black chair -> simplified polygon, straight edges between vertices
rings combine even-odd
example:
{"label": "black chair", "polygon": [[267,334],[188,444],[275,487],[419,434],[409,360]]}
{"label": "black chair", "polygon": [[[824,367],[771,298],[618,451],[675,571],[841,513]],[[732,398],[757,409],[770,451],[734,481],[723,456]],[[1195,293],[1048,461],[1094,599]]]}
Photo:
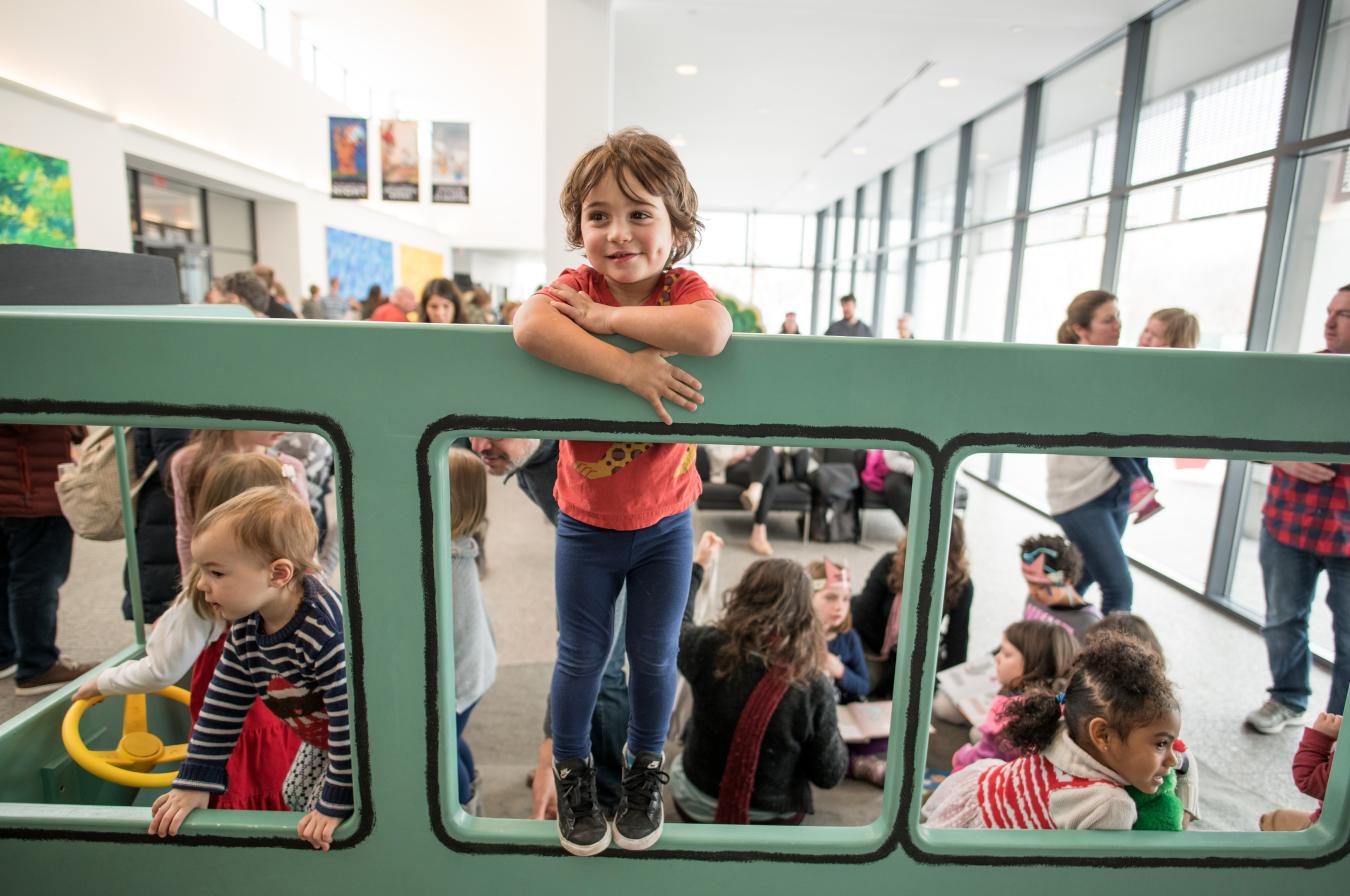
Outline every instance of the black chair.
{"label": "black chair", "polygon": [[[863,510],[891,510],[880,493],[872,491],[861,480],[861,475],[866,463],[867,449],[827,448],[818,452],[819,462],[840,462],[853,463],[859,474],[859,482],[854,501],[856,542],[862,541],[863,529]],[[957,482],[954,499],[954,512],[963,513],[967,505],[968,491],[963,485]]]}
{"label": "black chair", "polygon": [[[743,486],[725,482],[713,483],[709,481],[710,465],[708,456],[703,447],[699,445],[696,456],[696,466],[703,483],[703,491],[697,503],[699,510],[718,511],[732,510],[745,512],[740,500]],[[812,493],[809,484],[803,480],[780,481],[775,493],[772,512],[789,512],[798,514],[804,544],[807,538]]]}

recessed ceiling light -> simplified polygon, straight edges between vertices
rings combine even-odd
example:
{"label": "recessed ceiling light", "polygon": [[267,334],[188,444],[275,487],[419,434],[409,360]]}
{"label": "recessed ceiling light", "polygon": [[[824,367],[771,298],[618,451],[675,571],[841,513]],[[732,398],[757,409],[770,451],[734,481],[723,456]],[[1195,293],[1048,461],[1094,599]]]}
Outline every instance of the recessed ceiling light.
{"label": "recessed ceiling light", "polygon": [[853,154],[859,156],[866,155],[868,151],[867,146],[855,146],[851,149]]}
{"label": "recessed ceiling light", "polygon": [[987,161],[991,159],[990,153],[986,152],[978,152],[975,157],[977,161]]}
{"label": "recessed ceiling light", "polygon": [[698,74],[698,68],[696,65],[686,63],[684,64],[679,64],[675,66],[675,73],[682,76],[693,76]]}
{"label": "recessed ceiling light", "polygon": [[954,88],[960,85],[960,78],[953,76],[948,76],[940,78],[937,82],[937,85],[942,88]]}
{"label": "recessed ceiling light", "polygon": [[683,147],[687,145],[687,141],[682,134],[677,134],[668,142],[675,147]]}
{"label": "recessed ceiling light", "polygon": [[1011,33],[1022,33],[1024,30],[1024,26],[1020,25],[1014,25],[1009,28]]}

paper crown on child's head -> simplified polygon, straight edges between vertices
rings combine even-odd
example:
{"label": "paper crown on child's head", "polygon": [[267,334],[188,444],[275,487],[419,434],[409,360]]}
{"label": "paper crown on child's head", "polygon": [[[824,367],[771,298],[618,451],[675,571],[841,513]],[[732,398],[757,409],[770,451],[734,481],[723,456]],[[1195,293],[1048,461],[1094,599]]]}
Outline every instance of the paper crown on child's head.
{"label": "paper crown on child's head", "polygon": [[818,592],[830,588],[838,587],[845,591],[851,591],[850,579],[848,569],[837,565],[828,559],[824,559],[825,577],[812,579],[813,591]]}

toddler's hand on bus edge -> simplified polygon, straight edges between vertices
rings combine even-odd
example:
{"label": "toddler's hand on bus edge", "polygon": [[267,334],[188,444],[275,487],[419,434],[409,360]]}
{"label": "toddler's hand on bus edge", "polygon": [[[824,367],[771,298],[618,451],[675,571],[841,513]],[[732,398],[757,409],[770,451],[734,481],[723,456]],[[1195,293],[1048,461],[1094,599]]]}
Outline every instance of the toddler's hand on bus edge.
{"label": "toddler's hand on bus edge", "polygon": [[1315,730],[1333,739],[1337,739],[1342,725],[1343,717],[1339,715],[1325,712],[1320,712],[1311,727]]}
{"label": "toddler's hand on bus edge", "polygon": [[92,679],[82,684],[72,696],[70,701],[73,703],[80,700],[87,700],[96,698],[102,696],[96,679]]}
{"label": "toddler's hand on bus edge", "polygon": [[662,421],[667,425],[674,423],[662,402],[668,401],[689,411],[695,411],[704,400],[700,392],[702,384],[691,375],[667,362],[667,358],[673,357],[677,353],[648,347],[630,354],[622,382],[625,387],[651,404]]}
{"label": "toddler's hand on bus edge", "polygon": [[613,307],[596,302],[588,295],[562,284],[553,284],[545,291],[550,297],[552,306],[588,332],[598,335],[609,335],[615,332],[611,319]]}
{"label": "toddler's hand on bus edge", "polygon": [[313,809],[303,817],[297,827],[298,836],[316,849],[328,851],[332,843],[333,832],[340,823],[341,819],[326,815]]}
{"label": "toddler's hand on bus edge", "polygon": [[152,818],[147,833],[161,837],[177,835],[183,822],[192,811],[209,806],[210,795],[204,791],[176,788],[171,788],[168,792],[158,797],[152,805]]}

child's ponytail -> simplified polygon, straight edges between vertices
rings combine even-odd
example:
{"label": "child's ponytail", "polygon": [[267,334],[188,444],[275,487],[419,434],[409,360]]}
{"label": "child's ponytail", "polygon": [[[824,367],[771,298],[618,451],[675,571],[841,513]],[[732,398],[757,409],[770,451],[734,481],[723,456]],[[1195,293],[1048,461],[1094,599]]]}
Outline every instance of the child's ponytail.
{"label": "child's ponytail", "polygon": [[1061,720],[1061,703],[1057,694],[1042,690],[1027,692],[1018,699],[1008,701],[1001,714],[1006,723],[1000,735],[1001,742],[1022,753],[1032,753],[1041,751],[1053,740]]}

